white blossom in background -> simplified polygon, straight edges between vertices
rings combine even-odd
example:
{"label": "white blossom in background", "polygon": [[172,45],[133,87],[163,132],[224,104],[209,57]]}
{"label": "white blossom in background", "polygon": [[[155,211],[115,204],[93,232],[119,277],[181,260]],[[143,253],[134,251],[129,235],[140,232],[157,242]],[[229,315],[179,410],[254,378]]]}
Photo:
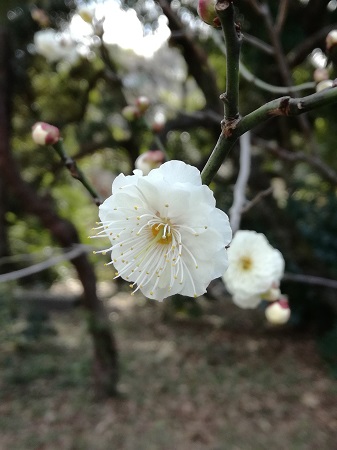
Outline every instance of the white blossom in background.
{"label": "white blossom in background", "polygon": [[266,238],[263,234],[253,231],[239,230],[235,235],[228,250],[229,266],[223,277],[227,290],[232,294],[234,303],[243,308],[254,308],[258,306],[262,298],[274,301],[279,293],[278,286],[284,272],[284,260],[281,253],[270,245]]}
{"label": "white blossom in background", "polygon": [[66,61],[70,64],[75,64],[79,59],[79,54],[77,51],[77,44],[68,33],[62,33],[52,29],[45,29],[35,33],[34,38],[35,52],[43,56],[50,62]]}
{"label": "white blossom in background", "polygon": [[117,270],[116,277],[121,277],[129,282],[133,292],[139,290],[146,296],[153,299],[160,300],[177,293],[187,296],[196,297],[203,294],[211,280],[222,275],[227,268],[228,264],[226,247],[229,243],[232,235],[227,215],[216,207],[212,191],[202,183],[200,173],[196,168],[179,161],[168,161],[144,177],[140,170],[135,170],[134,175],[128,176],[121,174],[113,181],[112,194],[99,208],[99,215],[101,220],[99,236],[108,236],[112,245],[102,253],[111,252],[111,262]]}
{"label": "white blossom in background", "polygon": [[157,168],[162,164],[164,163],[166,158],[164,152],[160,150],[149,150],[139,155],[135,162],[135,165],[136,169],[140,169],[143,173],[145,175],[147,175],[152,169]]}

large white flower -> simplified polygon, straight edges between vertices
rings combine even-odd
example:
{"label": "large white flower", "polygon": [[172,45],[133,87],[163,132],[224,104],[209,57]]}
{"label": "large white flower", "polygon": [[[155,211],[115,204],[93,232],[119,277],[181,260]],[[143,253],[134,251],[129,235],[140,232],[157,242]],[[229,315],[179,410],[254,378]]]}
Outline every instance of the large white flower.
{"label": "large white flower", "polygon": [[223,277],[225,283],[228,291],[232,294],[234,303],[243,308],[255,308],[260,302],[262,297],[278,287],[284,271],[284,260],[282,254],[271,246],[266,238],[263,234],[252,231],[241,231],[236,232],[228,251],[229,266]]}
{"label": "large white flower", "polygon": [[226,247],[229,243],[232,235],[227,215],[215,207],[215,201],[212,191],[202,183],[200,173],[196,168],[179,161],[170,161],[153,170],[145,177],[140,170],[135,170],[132,176],[119,175],[114,181],[112,187],[112,195],[98,208],[101,222],[99,235],[108,235],[112,246],[103,252],[111,251],[111,262],[117,270],[116,276],[120,276],[129,282],[135,293],[139,289],[149,298],[160,300],[177,293],[187,296],[197,297],[205,292],[208,285],[212,279],[222,276],[228,265]]}

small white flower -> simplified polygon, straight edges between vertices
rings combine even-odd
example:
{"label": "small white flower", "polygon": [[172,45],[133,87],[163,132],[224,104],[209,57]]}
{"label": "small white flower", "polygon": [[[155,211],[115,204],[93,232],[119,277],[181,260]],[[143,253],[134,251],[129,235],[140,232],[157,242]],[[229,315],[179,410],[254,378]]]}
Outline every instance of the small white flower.
{"label": "small white flower", "polygon": [[232,294],[234,303],[243,308],[255,308],[260,302],[264,294],[268,295],[268,291],[277,287],[284,271],[284,260],[281,253],[270,245],[264,235],[253,231],[238,231],[235,235],[228,251],[229,267],[223,277],[225,283],[228,291]]}
{"label": "small white flower", "polygon": [[231,231],[227,215],[215,207],[215,201],[212,191],[202,183],[200,173],[196,168],[179,161],[170,161],[144,176],[140,170],[135,170],[132,176],[119,175],[114,181],[112,187],[112,194],[99,208],[102,229],[99,235],[107,235],[112,243],[111,247],[101,253],[111,251],[111,262],[117,270],[116,277],[120,276],[131,283],[130,287],[135,291],[140,290],[146,296],[153,299],[160,300],[177,293],[187,296],[196,297],[203,294],[211,280],[222,275],[228,266],[226,247],[231,239]]}

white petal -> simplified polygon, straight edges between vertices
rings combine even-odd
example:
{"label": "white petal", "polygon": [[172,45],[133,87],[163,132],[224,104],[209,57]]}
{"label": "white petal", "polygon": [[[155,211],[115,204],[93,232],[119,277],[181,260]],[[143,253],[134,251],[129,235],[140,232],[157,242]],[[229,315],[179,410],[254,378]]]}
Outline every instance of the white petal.
{"label": "white petal", "polygon": [[202,184],[199,170],[195,167],[187,164],[181,161],[173,160],[163,164],[158,168],[151,171],[148,176],[150,178],[156,178],[159,176],[171,184],[174,184],[178,182],[185,183],[190,183],[199,186]]}

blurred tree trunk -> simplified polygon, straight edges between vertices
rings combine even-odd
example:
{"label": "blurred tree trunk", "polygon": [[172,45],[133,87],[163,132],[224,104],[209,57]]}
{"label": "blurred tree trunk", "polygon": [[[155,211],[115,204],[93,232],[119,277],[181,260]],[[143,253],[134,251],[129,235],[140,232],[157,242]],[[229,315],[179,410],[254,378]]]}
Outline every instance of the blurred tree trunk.
{"label": "blurred tree trunk", "polygon": [[[4,41],[6,38],[4,32],[0,24],[0,59],[2,60],[0,63],[0,154],[3,154],[6,148],[9,148],[10,124],[10,100],[9,102],[10,92],[9,78],[6,72],[8,70],[9,60],[9,51],[6,55],[6,46]],[[5,217],[6,211],[5,185],[3,177],[0,177],[0,258],[4,257],[9,255],[9,249],[8,245],[6,221]],[[6,266],[1,264],[0,265],[0,273],[6,270]],[[7,64],[5,63],[7,58]]]}
{"label": "blurred tree trunk", "polygon": [[[78,233],[72,223],[59,217],[53,208],[53,204],[48,198],[39,196],[29,184],[22,179],[19,168],[10,150],[10,91],[11,77],[10,62],[11,58],[9,33],[5,27],[0,25],[0,177],[3,185],[5,183],[19,202],[26,213],[36,215],[45,227],[50,231],[52,235],[64,248],[68,248],[79,243]],[[111,326],[103,306],[97,295],[95,273],[85,253],[72,260],[83,287],[83,304],[88,313],[89,330],[93,340],[95,389],[101,395],[114,395],[117,390],[118,372],[117,347],[111,330]]]}

